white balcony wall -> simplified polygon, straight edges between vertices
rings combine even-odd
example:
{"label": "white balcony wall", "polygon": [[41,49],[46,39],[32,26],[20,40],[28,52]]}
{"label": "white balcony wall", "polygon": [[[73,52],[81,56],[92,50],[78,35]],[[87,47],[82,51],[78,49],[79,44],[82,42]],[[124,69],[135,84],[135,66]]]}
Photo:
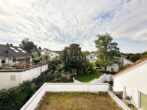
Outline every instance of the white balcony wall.
{"label": "white balcony wall", "polygon": [[132,98],[131,100],[134,105],[138,108],[140,107],[140,95],[139,97],[140,92],[141,92],[147,95],[147,85],[146,87],[147,81],[147,60],[142,63],[135,66],[134,67],[127,70],[115,76],[114,76],[113,80],[114,84],[113,86],[113,90],[117,92],[118,91],[124,91],[124,87],[125,89],[126,95]]}
{"label": "white balcony wall", "polygon": [[17,71],[11,71],[13,70],[9,71],[0,71],[0,89],[6,88],[4,89],[6,89],[17,86],[24,81],[31,80],[39,76],[40,74],[48,69],[48,64],[40,66],[25,70]]}
{"label": "white balcony wall", "polygon": [[20,110],[35,110],[35,109],[40,101],[41,101],[42,98],[46,92],[101,92],[99,91],[107,92],[109,89],[109,84],[104,83],[96,84],[92,84],[84,83],[80,84],[70,83],[45,83],[30,99]]}

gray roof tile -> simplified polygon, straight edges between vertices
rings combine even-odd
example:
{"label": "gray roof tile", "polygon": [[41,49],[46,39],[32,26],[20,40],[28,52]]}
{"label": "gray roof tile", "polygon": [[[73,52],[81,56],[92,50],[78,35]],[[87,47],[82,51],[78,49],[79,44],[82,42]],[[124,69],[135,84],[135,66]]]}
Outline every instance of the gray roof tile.
{"label": "gray roof tile", "polygon": [[15,58],[20,57],[31,57],[31,54],[25,51],[19,47],[7,45],[4,45],[0,44],[0,57],[11,57]]}

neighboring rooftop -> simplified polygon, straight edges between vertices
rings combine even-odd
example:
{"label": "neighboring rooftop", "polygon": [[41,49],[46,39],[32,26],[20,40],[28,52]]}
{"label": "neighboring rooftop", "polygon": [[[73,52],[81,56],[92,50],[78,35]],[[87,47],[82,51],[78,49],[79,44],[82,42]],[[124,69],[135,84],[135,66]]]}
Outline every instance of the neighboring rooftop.
{"label": "neighboring rooftop", "polygon": [[41,51],[47,53],[52,53],[52,52],[56,53],[60,53],[60,51],[55,51],[45,48]]}
{"label": "neighboring rooftop", "polygon": [[22,49],[22,48],[15,46],[7,44],[7,45],[0,44],[0,57],[14,57],[12,58],[21,57],[31,57],[31,54]]}

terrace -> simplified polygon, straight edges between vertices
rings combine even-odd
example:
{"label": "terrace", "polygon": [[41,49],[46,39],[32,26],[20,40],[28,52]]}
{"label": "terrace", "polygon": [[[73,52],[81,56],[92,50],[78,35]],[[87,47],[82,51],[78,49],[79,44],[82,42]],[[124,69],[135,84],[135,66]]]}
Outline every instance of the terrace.
{"label": "terrace", "polygon": [[124,103],[111,92],[109,90],[109,84],[104,83],[94,84],[83,83],[79,84],[69,83],[45,83],[30,99],[21,109],[22,110],[65,110],[109,110],[130,110]]}
{"label": "terrace", "polygon": [[57,93],[53,93],[47,92],[49,93],[46,93],[36,110],[109,110],[122,110],[122,108],[117,105],[112,99],[109,95],[109,94],[105,92],[93,93],[84,92],[76,93],[78,92],[70,93],[69,92],[63,93],[65,92]]}

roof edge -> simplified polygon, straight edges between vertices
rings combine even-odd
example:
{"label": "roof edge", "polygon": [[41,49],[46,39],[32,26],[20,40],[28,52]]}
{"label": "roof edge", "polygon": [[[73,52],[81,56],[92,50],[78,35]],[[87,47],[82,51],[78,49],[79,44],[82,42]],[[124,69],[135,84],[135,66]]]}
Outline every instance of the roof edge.
{"label": "roof edge", "polygon": [[128,66],[122,70],[118,72],[112,76],[114,78],[118,76],[131,69],[138,65],[140,65],[140,64],[145,62],[146,60],[147,62],[147,58],[142,58],[144,59],[140,59],[136,61],[136,62],[129,66]]}

